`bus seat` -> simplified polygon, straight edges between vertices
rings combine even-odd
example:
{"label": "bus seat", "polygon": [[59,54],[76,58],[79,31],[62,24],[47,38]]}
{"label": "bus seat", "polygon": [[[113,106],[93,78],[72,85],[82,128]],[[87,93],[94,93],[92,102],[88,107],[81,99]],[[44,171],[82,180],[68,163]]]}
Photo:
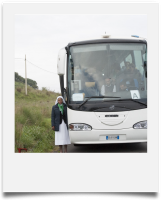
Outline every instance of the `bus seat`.
{"label": "bus seat", "polygon": [[95,87],[95,82],[85,82],[85,86],[89,88],[90,87]]}

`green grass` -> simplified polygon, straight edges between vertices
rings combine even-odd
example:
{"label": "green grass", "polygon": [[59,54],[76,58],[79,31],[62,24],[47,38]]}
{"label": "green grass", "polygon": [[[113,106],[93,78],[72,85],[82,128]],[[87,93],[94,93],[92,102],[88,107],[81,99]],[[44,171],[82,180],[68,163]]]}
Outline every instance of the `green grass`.
{"label": "green grass", "polygon": [[28,95],[25,95],[25,88],[24,84],[16,82],[15,83],[15,152],[18,152],[17,148],[26,148],[29,150],[26,152],[34,152],[34,153],[38,152],[38,153],[58,151],[58,146],[55,146],[54,143],[55,132],[51,129],[51,111],[56,99],[60,94],[48,90],[44,88],[43,90],[36,90],[28,86]]}

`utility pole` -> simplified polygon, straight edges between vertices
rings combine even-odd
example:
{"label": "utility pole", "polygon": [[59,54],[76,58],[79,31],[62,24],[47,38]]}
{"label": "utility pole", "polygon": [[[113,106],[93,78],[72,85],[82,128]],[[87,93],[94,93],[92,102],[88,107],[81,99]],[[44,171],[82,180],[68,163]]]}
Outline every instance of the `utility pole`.
{"label": "utility pole", "polygon": [[26,54],[25,56],[25,93],[27,96],[27,76],[26,63]]}

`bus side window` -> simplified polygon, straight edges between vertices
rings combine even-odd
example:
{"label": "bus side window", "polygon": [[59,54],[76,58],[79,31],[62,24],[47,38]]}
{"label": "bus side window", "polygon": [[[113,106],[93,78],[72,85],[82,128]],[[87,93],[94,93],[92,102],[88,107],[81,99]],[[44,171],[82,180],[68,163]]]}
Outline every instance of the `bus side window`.
{"label": "bus side window", "polygon": [[143,56],[143,61],[146,61],[146,53],[144,53]]}
{"label": "bus side window", "polygon": [[135,64],[136,68],[140,71],[141,75],[143,74],[143,69],[142,64],[143,66],[142,59],[141,51],[134,51]]}
{"label": "bus side window", "polygon": [[132,55],[130,54],[125,58],[125,62],[129,62],[132,63]]}
{"label": "bus side window", "polygon": [[125,68],[125,64],[123,60],[120,64],[120,67],[123,71]]}

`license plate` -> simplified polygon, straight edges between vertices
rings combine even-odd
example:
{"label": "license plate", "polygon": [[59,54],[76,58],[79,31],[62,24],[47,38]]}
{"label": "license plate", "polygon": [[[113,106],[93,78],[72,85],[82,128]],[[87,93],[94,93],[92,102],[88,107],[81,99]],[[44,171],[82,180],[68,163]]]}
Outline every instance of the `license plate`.
{"label": "license plate", "polygon": [[119,139],[119,136],[117,135],[113,135],[111,136],[106,136],[106,140],[115,140]]}

